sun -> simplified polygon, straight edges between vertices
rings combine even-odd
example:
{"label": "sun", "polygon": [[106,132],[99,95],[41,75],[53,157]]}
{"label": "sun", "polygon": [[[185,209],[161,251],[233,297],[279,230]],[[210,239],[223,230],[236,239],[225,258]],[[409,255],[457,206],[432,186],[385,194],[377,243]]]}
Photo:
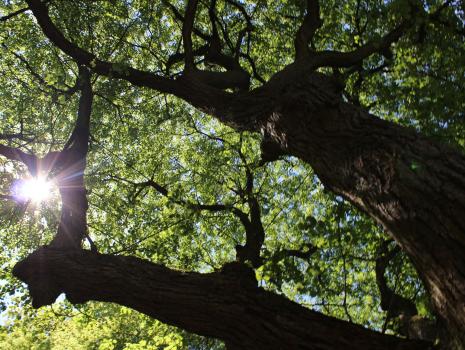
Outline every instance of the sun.
{"label": "sun", "polygon": [[31,177],[33,178],[24,179],[17,181],[13,189],[14,195],[16,198],[22,201],[30,201],[38,204],[46,200],[51,197],[52,193],[52,183],[45,178],[41,177]]}

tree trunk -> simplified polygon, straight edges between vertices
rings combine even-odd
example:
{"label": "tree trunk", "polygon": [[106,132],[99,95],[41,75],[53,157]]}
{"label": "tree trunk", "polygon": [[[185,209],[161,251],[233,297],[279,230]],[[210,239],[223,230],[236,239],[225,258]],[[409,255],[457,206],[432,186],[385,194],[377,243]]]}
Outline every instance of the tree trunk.
{"label": "tree trunk", "polygon": [[268,86],[271,110],[267,117],[260,120],[267,144],[272,144],[283,153],[295,156],[310,164],[325,186],[335,193],[342,196],[382,224],[409,256],[427,287],[438,315],[446,321],[451,335],[460,346],[465,348],[465,220],[465,156],[458,151],[420,135],[413,130],[379,119],[358,108],[343,101],[330,78],[318,73],[305,76],[294,71],[282,72]]}
{"label": "tree trunk", "polygon": [[381,350],[404,349],[431,349],[431,343],[402,339],[368,330],[362,327],[314,312],[286,299],[257,287],[253,271],[238,263],[227,264],[221,271],[208,274],[176,271],[133,257],[102,255],[83,250],[67,250],[43,247],[15,266],[13,274],[28,284],[35,308],[52,303],[62,291],[72,303],[81,303],[91,300],[114,302],[134,309],[165,322],[202,335],[221,339],[232,349],[308,349],[319,350],[374,349]]}

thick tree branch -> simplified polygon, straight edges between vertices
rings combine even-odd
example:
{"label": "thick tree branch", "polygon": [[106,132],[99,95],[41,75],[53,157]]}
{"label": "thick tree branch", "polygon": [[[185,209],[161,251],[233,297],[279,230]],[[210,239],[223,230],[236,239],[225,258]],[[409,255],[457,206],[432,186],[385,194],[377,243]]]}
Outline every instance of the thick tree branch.
{"label": "thick tree branch", "polygon": [[87,229],[87,214],[88,204],[86,193],[87,193],[84,182],[84,174],[90,134],[90,118],[92,109],[93,95],[90,72],[86,67],[80,66],[79,70],[78,85],[81,92],[78,113],[74,129],[69,139],[61,152],[52,152],[46,155],[41,162],[46,167],[50,169],[49,171],[54,177],[58,185],[62,201],[61,217],[57,233],[49,246],[56,248],[70,248],[77,249],[81,247],[82,240],[87,236],[93,249],[95,249],[95,246],[88,236]]}
{"label": "thick tree branch", "polygon": [[307,13],[305,14],[303,22],[296,34],[294,42],[296,54],[296,59],[307,58],[309,54],[309,50],[308,46],[312,39],[315,33],[321,26],[323,22],[320,17],[320,11],[319,0],[307,0],[306,2],[307,10],[306,8]]}
{"label": "thick tree branch", "polygon": [[102,255],[83,250],[67,251],[48,248],[41,248],[16,265],[13,274],[28,284],[34,307],[52,304],[60,293],[64,292],[71,303],[82,303],[92,300],[117,303],[132,308],[162,321],[205,336],[219,338],[232,348],[249,349],[284,349],[345,350],[349,348],[387,350],[404,350],[429,349],[429,342],[411,341],[377,333],[349,323],[311,311],[282,297],[258,288],[253,272],[242,265],[233,263],[225,266],[222,271],[206,274],[176,271],[133,257]]}
{"label": "thick tree branch", "polygon": [[185,56],[185,69],[187,73],[195,68],[194,64],[194,60],[192,44],[192,38],[191,36],[194,24],[196,11],[198,3],[198,0],[188,0],[184,19],[182,29],[183,44]]}

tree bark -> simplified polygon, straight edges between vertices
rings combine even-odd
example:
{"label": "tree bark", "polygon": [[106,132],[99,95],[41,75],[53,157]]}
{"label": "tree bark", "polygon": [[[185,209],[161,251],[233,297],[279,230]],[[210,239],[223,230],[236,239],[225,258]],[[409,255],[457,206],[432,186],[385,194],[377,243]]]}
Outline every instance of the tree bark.
{"label": "tree bark", "polygon": [[465,213],[465,156],[459,151],[420,135],[415,131],[378,118],[357,107],[344,102],[329,77],[316,73],[305,76],[296,70],[284,72],[268,86],[271,110],[266,119],[260,120],[267,142],[279,148],[281,153],[295,156],[310,164],[325,186],[335,193],[342,196],[382,224],[409,256],[427,287],[438,315],[445,320],[452,336],[460,348],[465,346],[465,222],[462,218]]}
{"label": "tree bark", "polygon": [[134,309],[165,322],[202,335],[221,339],[232,349],[305,349],[320,350],[355,349],[400,350],[429,349],[432,345],[426,342],[402,339],[368,330],[362,327],[314,312],[286,299],[257,287],[253,271],[238,263],[227,264],[221,271],[208,274],[175,271],[134,257],[103,255],[83,250],[67,250],[43,247],[15,266],[13,274],[28,284],[35,308],[52,303],[62,291],[72,303],[81,303],[91,300],[114,302]]}

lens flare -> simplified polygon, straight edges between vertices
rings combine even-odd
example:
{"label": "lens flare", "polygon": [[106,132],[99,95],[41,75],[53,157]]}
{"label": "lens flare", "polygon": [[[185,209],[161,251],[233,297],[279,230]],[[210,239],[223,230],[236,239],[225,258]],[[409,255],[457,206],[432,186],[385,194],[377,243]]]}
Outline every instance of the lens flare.
{"label": "lens flare", "polygon": [[13,189],[13,193],[16,198],[21,201],[30,201],[35,203],[39,203],[45,201],[51,196],[52,192],[52,184],[44,178],[39,177],[35,178],[18,180]]}

